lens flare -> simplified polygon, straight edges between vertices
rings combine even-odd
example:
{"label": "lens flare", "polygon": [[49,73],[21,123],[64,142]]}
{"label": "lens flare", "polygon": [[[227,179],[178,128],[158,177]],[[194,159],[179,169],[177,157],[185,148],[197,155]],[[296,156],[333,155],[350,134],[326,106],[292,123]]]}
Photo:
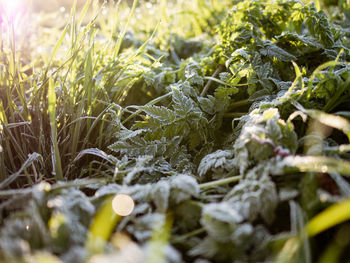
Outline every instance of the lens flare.
{"label": "lens flare", "polygon": [[7,14],[8,15],[15,15],[23,10],[25,2],[25,0],[9,0],[11,1],[4,0],[0,0],[0,10],[3,9],[3,12]]}
{"label": "lens flare", "polygon": [[23,34],[24,27],[28,27],[28,20],[26,20],[30,5],[29,0],[0,0],[0,25],[2,28],[2,30],[7,30],[9,33],[12,27],[13,36],[17,37]]}

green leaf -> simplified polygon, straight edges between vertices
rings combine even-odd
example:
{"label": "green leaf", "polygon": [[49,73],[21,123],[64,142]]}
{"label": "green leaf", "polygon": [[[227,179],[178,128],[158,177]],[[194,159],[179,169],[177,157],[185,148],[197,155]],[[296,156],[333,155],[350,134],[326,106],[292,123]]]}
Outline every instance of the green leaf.
{"label": "green leaf", "polygon": [[189,199],[192,197],[197,197],[199,194],[200,189],[198,184],[195,178],[189,175],[179,174],[181,175],[174,176],[170,178],[171,194],[170,196],[173,201],[177,204]]}
{"label": "green leaf", "polygon": [[198,172],[200,176],[202,176],[206,174],[209,170],[215,170],[219,168],[227,169],[228,171],[234,168],[233,167],[232,161],[230,164],[230,158],[231,160],[233,156],[232,152],[228,150],[224,151],[223,150],[219,150],[217,151],[212,153],[205,156],[201,161],[198,167]]}
{"label": "green leaf", "polygon": [[144,106],[140,107],[146,114],[155,119],[159,120],[162,124],[163,125],[170,125],[174,123],[177,118],[177,116],[175,112],[163,106],[155,106],[149,105],[151,106]]}
{"label": "green leaf", "polygon": [[283,49],[274,44],[270,42],[265,42],[263,47],[260,51],[260,54],[271,58],[275,58],[280,61],[281,61],[287,62],[298,59],[295,56],[289,53]]}
{"label": "green leaf", "polygon": [[230,240],[233,233],[235,229],[237,224],[243,221],[243,218],[237,210],[228,202],[222,202],[220,203],[213,203],[205,205],[202,211],[201,223],[210,236],[217,240],[222,242],[226,242]]}
{"label": "green leaf", "polygon": [[298,252],[295,257],[297,262],[303,262],[308,263],[312,262],[311,259],[311,254],[310,245],[306,237],[307,236],[302,234],[304,234],[304,226],[305,222],[304,215],[301,208],[296,202],[292,201],[289,202],[290,207],[291,227],[291,232],[295,234],[300,234],[303,239],[302,242],[303,246],[302,247]]}
{"label": "green leaf", "polygon": [[48,109],[50,120],[51,131],[52,149],[52,157],[53,173],[55,176],[56,180],[63,180],[63,172],[62,168],[61,159],[58,143],[57,131],[56,112],[56,93],[54,85],[54,81],[50,78],[48,92],[48,105],[49,103]]}
{"label": "green leaf", "polygon": [[0,189],[6,188],[9,185],[18,178],[25,169],[29,167],[34,163],[32,162],[38,161],[42,162],[43,160],[41,155],[37,153],[31,153],[33,154],[29,154],[28,159],[24,162],[19,170],[15,173],[11,175],[10,176],[0,183]]}
{"label": "green leaf", "polygon": [[152,189],[152,199],[160,213],[164,213],[167,211],[168,207],[169,198],[170,192],[170,187],[169,182],[168,182],[164,180],[163,181],[159,181]]}

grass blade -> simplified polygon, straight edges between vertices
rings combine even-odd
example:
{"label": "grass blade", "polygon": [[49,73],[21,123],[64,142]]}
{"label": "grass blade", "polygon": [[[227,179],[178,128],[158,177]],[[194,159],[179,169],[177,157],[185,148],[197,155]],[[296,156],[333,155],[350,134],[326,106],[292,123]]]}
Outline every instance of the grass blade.
{"label": "grass blade", "polygon": [[54,172],[56,180],[63,180],[63,173],[62,169],[61,160],[58,144],[57,132],[56,111],[56,95],[55,91],[54,82],[51,78],[49,82],[48,96],[48,100],[49,106],[48,108],[50,120],[51,133],[52,147],[53,148],[52,153],[52,158],[54,170]]}
{"label": "grass blade", "polygon": [[123,30],[119,36],[116,45],[113,55],[113,60],[118,56],[122,42],[126,33],[126,31],[128,27],[131,20],[131,18],[135,10],[136,6],[138,2],[138,0],[134,0],[131,10],[128,16],[127,21],[125,25]]}
{"label": "grass blade", "polygon": [[85,16],[87,11],[90,6],[91,2],[91,0],[90,0],[86,1],[86,2],[80,14],[80,16],[77,23],[77,26],[80,27]]}
{"label": "grass blade", "polygon": [[334,226],[350,219],[350,199],[348,199],[340,203],[331,206],[322,212],[320,213],[310,220],[306,227],[307,232],[310,237],[314,236]]}
{"label": "grass blade", "polygon": [[[87,105],[87,114],[89,117],[92,113],[92,99],[93,79],[93,71],[92,52],[92,48],[94,47],[90,47],[87,56],[85,63],[85,78],[84,89],[86,93]],[[87,121],[87,129],[89,130],[91,125],[91,121],[89,118]]]}
{"label": "grass blade", "polygon": [[329,175],[335,182],[338,186],[339,187],[339,191],[346,197],[350,197],[350,184],[342,177],[338,174],[330,173]]}
{"label": "grass blade", "polygon": [[305,110],[305,113],[309,115],[311,117],[317,120],[321,123],[330,127],[332,127],[341,130],[348,138],[350,141],[350,122],[346,119],[343,117],[331,114],[325,113],[321,111],[317,110]]}
{"label": "grass blade", "polygon": [[284,158],[284,162],[286,166],[287,173],[290,168],[293,170],[293,168],[297,168],[299,171],[304,172],[329,173],[337,173],[345,176],[350,177],[350,162],[343,160],[337,159],[333,157],[313,156],[291,156]]}
{"label": "grass blade", "polygon": [[19,177],[24,170],[29,167],[33,164],[33,162],[38,160],[42,162],[42,157],[41,155],[37,153],[34,153],[29,155],[27,160],[23,163],[20,169],[14,174],[13,174],[10,176],[5,180],[0,183],[0,189],[2,189],[6,187]]}
{"label": "grass blade", "polygon": [[301,208],[296,202],[292,201],[290,201],[291,228],[292,232],[293,232],[301,236],[301,240],[300,241],[302,244],[296,255],[297,257],[297,262],[311,263],[311,255],[310,246],[304,231],[304,221],[305,221],[303,213]]}

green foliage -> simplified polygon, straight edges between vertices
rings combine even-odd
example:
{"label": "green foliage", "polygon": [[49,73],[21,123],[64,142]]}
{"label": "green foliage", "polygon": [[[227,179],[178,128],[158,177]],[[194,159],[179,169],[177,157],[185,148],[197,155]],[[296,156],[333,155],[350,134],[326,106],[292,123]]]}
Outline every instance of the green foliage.
{"label": "green foliage", "polygon": [[[13,21],[7,19],[0,29],[0,239],[0,260],[34,260],[40,258],[40,253],[57,256],[61,262],[93,262],[95,253],[103,253],[110,261],[118,259],[131,247],[148,262],[311,262],[319,257],[318,247],[328,245],[323,261],[336,250],[335,259],[344,257],[348,239],[326,240],[320,233],[327,230],[329,236],[349,227],[347,209],[349,205],[350,145],[349,103],[350,99],[350,14],[348,0],[307,2],[293,0],[197,1],[182,1],[136,2],[132,5],[122,2],[99,5],[97,1],[87,1],[80,14],[73,6],[68,22],[62,14],[57,16],[67,25],[48,30],[42,25],[32,24],[38,28],[31,47],[16,43],[18,36],[11,28]],[[129,216],[121,217],[115,215],[111,206],[115,194],[129,194],[135,202],[135,208]],[[51,51],[37,54],[37,47]],[[121,232],[129,242],[117,239]]]}

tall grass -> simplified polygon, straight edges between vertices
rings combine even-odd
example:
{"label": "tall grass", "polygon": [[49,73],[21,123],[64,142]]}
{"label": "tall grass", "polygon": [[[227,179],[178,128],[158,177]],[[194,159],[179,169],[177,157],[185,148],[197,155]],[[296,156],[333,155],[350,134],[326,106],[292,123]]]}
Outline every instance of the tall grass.
{"label": "tall grass", "polygon": [[[1,37],[1,72],[0,76],[1,92],[0,114],[2,129],[0,141],[2,147],[0,176],[1,180],[18,171],[23,163],[27,160],[29,154],[36,153],[43,157],[44,161],[40,163],[33,162],[31,166],[23,170],[29,176],[25,183],[34,181],[34,173],[39,173],[41,178],[59,180],[82,176],[77,164],[73,162],[77,154],[85,147],[98,147],[102,148],[108,145],[113,135],[113,111],[107,112],[107,108],[112,110],[111,103],[119,104],[121,101],[111,101],[119,90],[111,91],[118,79],[122,74],[122,69],[115,65],[121,62],[118,56],[112,59],[110,55],[113,51],[112,38],[103,43],[95,41],[97,24],[96,17],[101,11],[101,7],[92,8],[91,1],[87,1],[81,12],[77,12],[74,3],[68,22],[57,40],[54,34],[48,36],[43,43],[36,42],[37,48],[50,49],[51,43],[57,42],[53,47],[50,55],[45,54],[40,57],[34,57],[31,67],[20,59],[24,48],[16,44],[21,41],[21,37],[15,34],[15,17],[8,17],[2,28]],[[88,12],[90,17],[89,22],[84,22],[84,17]],[[61,29],[51,28],[53,34]],[[27,14],[27,19],[36,15]],[[33,32],[33,34],[39,35],[43,32]],[[97,1],[93,4],[97,7]],[[108,133],[103,131],[110,129]]]}
{"label": "tall grass", "polygon": [[[76,158],[81,151],[88,148],[97,148],[108,152],[107,146],[111,144],[119,127],[118,119],[124,102],[131,103],[137,101],[132,90],[140,89],[139,82],[145,72],[159,61],[148,54],[148,46],[152,43],[166,50],[169,48],[168,34],[170,28],[181,36],[184,32],[194,32],[190,37],[209,32],[205,32],[212,15],[209,10],[221,9],[225,2],[214,8],[199,0],[192,3],[184,1],[174,2],[172,10],[165,10],[166,1],[162,1],[150,7],[135,1],[131,7],[125,1],[111,2],[103,6],[96,0],[89,0],[78,10],[75,0],[70,13],[38,14],[28,11],[6,17],[0,29],[0,122],[1,126],[0,141],[0,182],[15,174],[17,179],[10,186],[15,187],[34,183],[44,179],[49,181],[66,180],[87,176],[99,176],[104,166],[90,157]],[[128,32],[145,41],[135,40],[130,49],[123,39]],[[32,159],[30,165],[25,167],[19,175],[17,173],[33,153],[42,157],[42,163]],[[138,91],[146,102],[156,98],[156,94],[149,90]],[[185,25],[182,20],[193,16],[197,18]],[[195,11],[187,13],[177,11],[184,9],[184,5]],[[148,10],[140,17],[142,8]],[[161,16],[154,16],[155,12],[161,12]],[[184,30],[185,26],[195,30]]]}

